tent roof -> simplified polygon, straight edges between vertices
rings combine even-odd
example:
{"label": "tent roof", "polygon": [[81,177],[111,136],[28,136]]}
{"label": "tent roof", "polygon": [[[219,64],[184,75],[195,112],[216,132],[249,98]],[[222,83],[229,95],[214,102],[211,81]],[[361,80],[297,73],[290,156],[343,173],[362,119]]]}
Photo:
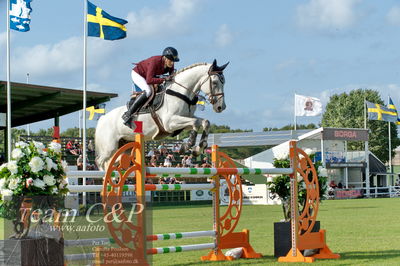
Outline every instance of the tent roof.
{"label": "tent roof", "polygon": [[[83,102],[83,91],[63,88],[45,86],[21,83],[11,82],[11,109],[12,117],[11,126],[14,127],[45,120],[57,117],[77,111],[82,110]],[[87,103],[87,107],[109,101],[110,99],[118,96],[118,94],[112,93],[105,93],[89,91],[86,91]],[[7,82],[3,81],[0,81],[0,113],[7,113],[7,104],[6,100],[7,94]]]}

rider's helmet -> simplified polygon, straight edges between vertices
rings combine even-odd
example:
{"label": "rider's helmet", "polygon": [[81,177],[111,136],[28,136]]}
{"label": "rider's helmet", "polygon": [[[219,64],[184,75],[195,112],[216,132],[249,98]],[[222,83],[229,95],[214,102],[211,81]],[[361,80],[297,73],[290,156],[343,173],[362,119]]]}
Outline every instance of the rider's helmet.
{"label": "rider's helmet", "polygon": [[165,48],[162,55],[171,60],[174,62],[178,62],[179,61],[178,52],[175,48],[171,47],[166,47],[168,48]]}

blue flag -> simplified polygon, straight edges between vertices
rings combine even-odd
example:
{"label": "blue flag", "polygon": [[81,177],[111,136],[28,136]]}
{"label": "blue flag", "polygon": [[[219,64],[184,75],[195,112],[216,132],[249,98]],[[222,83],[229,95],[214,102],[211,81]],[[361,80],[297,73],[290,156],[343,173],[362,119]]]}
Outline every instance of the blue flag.
{"label": "blue flag", "polygon": [[9,0],[10,2],[10,28],[18,31],[25,32],[30,30],[30,26],[29,25],[31,20],[30,18],[30,14],[32,10],[30,3],[33,1],[31,0]]}
{"label": "blue flag", "polygon": [[122,39],[126,37],[126,28],[123,24],[129,23],[126,20],[114,17],[110,15],[98,7],[88,1],[88,12],[87,16],[88,26],[88,36],[99,37],[106,40],[115,40]]}
{"label": "blue flag", "polygon": [[372,120],[376,120],[392,122],[396,122],[397,120],[397,112],[394,111],[385,106],[378,104],[373,103],[366,101],[367,106],[368,110],[368,119]]}
{"label": "blue flag", "polygon": [[389,101],[388,108],[394,112],[396,112],[397,116],[397,121],[395,123],[398,125],[400,125],[400,119],[399,119],[397,110],[391,98],[392,97],[389,97]]}

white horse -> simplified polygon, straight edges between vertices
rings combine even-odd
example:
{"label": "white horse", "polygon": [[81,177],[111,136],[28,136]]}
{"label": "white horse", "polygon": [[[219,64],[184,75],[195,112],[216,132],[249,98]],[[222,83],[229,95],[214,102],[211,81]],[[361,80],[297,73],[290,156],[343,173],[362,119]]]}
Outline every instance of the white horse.
{"label": "white horse", "polygon": [[[172,81],[166,83],[166,90],[161,107],[154,112],[158,115],[153,117],[150,113],[139,113],[134,120],[143,122],[143,132],[145,140],[160,139],[169,135],[177,134],[183,130],[188,129],[192,130],[190,134],[189,141],[183,145],[183,151],[192,148],[195,144],[198,131],[203,128],[203,132],[198,146],[191,151],[196,155],[202,153],[207,146],[207,140],[210,124],[208,120],[196,117],[194,115],[198,95],[201,91],[208,96],[208,100],[213,106],[213,110],[218,113],[222,112],[226,108],[224,96],[224,86],[225,80],[223,75],[223,71],[228,64],[221,66],[217,66],[216,59],[212,64],[206,63],[201,63],[195,64],[177,71]],[[96,162],[99,168],[103,170],[107,167],[110,159],[122,143],[135,140],[133,130],[123,124],[122,115],[127,109],[126,105],[114,109],[100,118],[97,124],[95,135],[96,157]]]}

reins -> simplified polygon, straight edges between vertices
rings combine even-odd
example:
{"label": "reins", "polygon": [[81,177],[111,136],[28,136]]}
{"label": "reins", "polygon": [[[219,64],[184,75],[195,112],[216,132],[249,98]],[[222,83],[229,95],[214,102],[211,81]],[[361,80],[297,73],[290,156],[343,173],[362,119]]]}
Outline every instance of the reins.
{"label": "reins", "polygon": [[[220,98],[224,96],[224,93],[219,93],[213,94],[212,83],[211,76],[217,74],[223,84],[224,82],[223,78],[222,81],[221,79],[222,71],[210,71],[209,69],[207,79],[203,81],[200,85],[201,88],[208,80],[209,82],[210,93],[206,95],[210,98],[208,99],[211,104],[215,104]],[[190,105],[195,105],[197,102],[198,97],[198,93],[195,93],[195,97],[191,100],[186,96],[177,92],[173,91],[173,95],[172,93],[168,93],[168,91],[172,91],[173,90],[167,90],[167,92],[166,93],[177,97],[183,100]],[[187,90],[187,91],[191,91],[187,87],[175,81],[175,77],[173,77],[172,82]],[[216,99],[215,101],[215,97],[219,97]],[[193,104],[194,100],[196,102]]]}

